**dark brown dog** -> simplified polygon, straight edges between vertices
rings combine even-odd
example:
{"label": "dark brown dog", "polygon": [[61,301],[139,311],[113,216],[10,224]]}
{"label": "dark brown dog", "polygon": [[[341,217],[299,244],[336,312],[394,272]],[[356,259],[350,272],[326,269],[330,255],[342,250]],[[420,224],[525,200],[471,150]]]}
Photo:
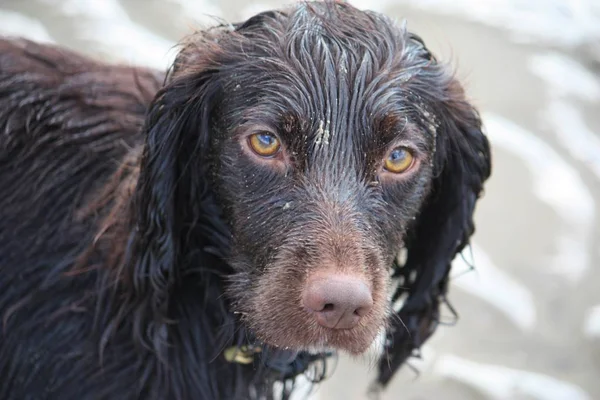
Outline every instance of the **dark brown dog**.
{"label": "dark brown dog", "polygon": [[[323,361],[332,349],[358,354],[365,352],[380,333],[386,337],[378,381],[385,386],[397,369],[435,330],[446,291],[451,260],[467,243],[473,229],[472,214],[483,183],[490,173],[490,152],[477,115],[447,67],[437,62],[419,39],[382,16],[339,3],[303,3],[290,10],[262,13],[243,23],[196,33],[187,39],[163,83],[161,74],[143,69],[104,65],[59,48],[18,40],[0,40],[0,311],[3,317],[3,337],[0,343],[1,399],[192,399],[271,398],[274,382],[282,381],[284,398],[292,391],[294,378]],[[396,258],[405,249],[406,261]]]}

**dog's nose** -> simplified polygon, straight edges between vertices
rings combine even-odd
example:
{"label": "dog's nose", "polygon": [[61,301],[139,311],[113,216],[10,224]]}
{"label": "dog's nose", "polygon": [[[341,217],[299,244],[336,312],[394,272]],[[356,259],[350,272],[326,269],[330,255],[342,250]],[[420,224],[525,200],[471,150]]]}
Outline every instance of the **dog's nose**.
{"label": "dog's nose", "polygon": [[303,302],[305,307],[314,312],[316,319],[320,325],[333,329],[350,329],[356,326],[362,317],[367,314],[373,305],[373,301],[370,289],[364,281],[356,277],[332,274],[308,280],[303,296]]}

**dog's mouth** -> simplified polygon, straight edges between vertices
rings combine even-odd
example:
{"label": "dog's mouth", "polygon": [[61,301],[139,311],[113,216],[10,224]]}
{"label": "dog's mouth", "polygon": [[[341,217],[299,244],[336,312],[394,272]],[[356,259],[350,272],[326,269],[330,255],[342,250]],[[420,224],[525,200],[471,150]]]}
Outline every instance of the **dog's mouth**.
{"label": "dog's mouth", "polygon": [[[274,348],[285,350],[323,353],[333,349],[354,355],[361,355],[369,350],[381,332],[387,327],[389,311],[388,293],[390,288],[388,270],[382,267],[385,263],[346,262],[332,263],[320,262],[313,266],[299,268],[303,261],[286,257],[285,263],[275,263],[268,266],[258,278],[233,281],[251,283],[252,287],[230,286],[229,292],[234,298],[234,308],[242,317],[242,322],[259,342]],[[366,257],[356,257],[362,261]]]}
{"label": "dog's mouth", "polygon": [[292,327],[286,332],[281,329],[276,336],[268,331],[255,331],[262,342],[273,347],[290,351],[299,352],[307,352],[313,354],[330,352],[335,350],[342,351],[355,355],[359,355],[364,353],[371,348],[382,328],[380,325],[376,329],[366,328],[357,328],[349,330],[336,330],[324,328],[308,327],[297,326]]}
{"label": "dog's mouth", "polygon": [[266,345],[284,350],[314,353],[325,353],[333,350],[342,351],[354,355],[361,355],[370,349],[380,333],[385,329],[387,320],[386,309],[376,302],[370,312],[362,317],[359,323],[348,329],[331,328],[321,325],[311,312],[302,307],[298,307],[292,312],[279,301],[278,307],[267,308],[254,307],[254,312],[244,313],[246,323],[256,338]]}

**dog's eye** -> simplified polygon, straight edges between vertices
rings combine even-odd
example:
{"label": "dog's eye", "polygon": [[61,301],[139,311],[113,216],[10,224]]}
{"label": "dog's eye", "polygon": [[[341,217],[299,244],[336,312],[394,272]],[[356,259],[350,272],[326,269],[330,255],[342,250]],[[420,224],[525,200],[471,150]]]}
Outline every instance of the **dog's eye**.
{"label": "dog's eye", "polygon": [[269,133],[265,132],[260,132],[251,135],[248,140],[250,146],[254,152],[260,156],[265,157],[272,157],[279,151],[280,147],[280,143],[278,139],[273,135]]}
{"label": "dog's eye", "polygon": [[390,152],[385,161],[385,169],[393,173],[401,173],[405,172],[410,168],[411,168],[414,162],[414,158],[410,150],[406,148],[402,147],[397,147]]}

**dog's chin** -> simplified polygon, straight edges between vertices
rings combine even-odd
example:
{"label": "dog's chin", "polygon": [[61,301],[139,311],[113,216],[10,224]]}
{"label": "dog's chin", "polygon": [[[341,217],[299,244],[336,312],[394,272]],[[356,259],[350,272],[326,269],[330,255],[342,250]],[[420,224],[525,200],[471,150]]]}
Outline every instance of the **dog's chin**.
{"label": "dog's chin", "polygon": [[280,326],[278,330],[264,329],[252,329],[257,337],[264,343],[273,347],[295,351],[305,351],[311,353],[320,353],[334,351],[340,351],[357,356],[365,353],[371,349],[377,340],[380,330],[367,327],[357,327],[353,329],[341,330],[334,330],[315,326],[305,327],[297,326],[286,329]]}

